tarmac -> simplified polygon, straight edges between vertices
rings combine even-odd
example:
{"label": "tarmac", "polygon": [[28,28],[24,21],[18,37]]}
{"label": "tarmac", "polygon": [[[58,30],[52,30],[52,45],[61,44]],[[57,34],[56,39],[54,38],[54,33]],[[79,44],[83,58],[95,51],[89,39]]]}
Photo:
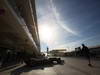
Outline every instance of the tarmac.
{"label": "tarmac", "polygon": [[77,58],[67,57],[65,58],[61,58],[66,62],[64,64],[60,64],[50,65],[46,65],[42,66],[41,64],[41,66],[31,67],[27,66],[24,64],[22,64],[16,67],[6,70],[5,70],[2,72],[0,72],[0,75],[100,75],[100,60],[92,60],[92,66],[88,66],[88,61],[87,60],[82,58]]}

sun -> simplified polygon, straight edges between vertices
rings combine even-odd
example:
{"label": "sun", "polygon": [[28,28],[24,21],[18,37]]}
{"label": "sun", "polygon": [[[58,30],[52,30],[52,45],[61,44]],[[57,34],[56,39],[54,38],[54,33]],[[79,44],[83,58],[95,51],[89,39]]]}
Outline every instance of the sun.
{"label": "sun", "polygon": [[39,32],[40,40],[46,43],[50,43],[53,39],[54,38],[54,34],[52,33],[54,33],[53,28],[48,25],[49,24],[46,24],[39,26]]}

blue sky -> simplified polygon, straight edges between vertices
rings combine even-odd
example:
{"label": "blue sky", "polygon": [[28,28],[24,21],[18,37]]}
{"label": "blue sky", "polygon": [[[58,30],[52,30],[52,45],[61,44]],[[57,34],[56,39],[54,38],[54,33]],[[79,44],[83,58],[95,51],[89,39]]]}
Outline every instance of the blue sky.
{"label": "blue sky", "polygon": [[49,43],[45,41],[41,40],[41,36],[40,38],[41,42],[41,47],[42,51],[46,51],[46,46],[49,46],[50,49],[61,48],[67,48],[69,52],[70,51],[72,50],[76,47],[81,46],[82,43],[84,43],[88,46],[93,46],[100,45],[100,13],[100,0],[36,0],[37,15],[38,19],[38,23],[39,27],[45,25],[49,27],[53,31],[52,35],[54,35],[53,40],[51,40],[51,38]]}

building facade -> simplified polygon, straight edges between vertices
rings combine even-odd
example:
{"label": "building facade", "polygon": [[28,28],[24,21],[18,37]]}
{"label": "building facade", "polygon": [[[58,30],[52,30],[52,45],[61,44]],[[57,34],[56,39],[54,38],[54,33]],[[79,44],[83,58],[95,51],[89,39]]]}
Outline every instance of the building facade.
{"label": "building facade", "polygon": [[21,51],[26,51],[28,53],[37,55],[40,54],[40,42],[38,30],[37,19],[36,13],[35,0],[0,0],[0,47],[11,48]]}

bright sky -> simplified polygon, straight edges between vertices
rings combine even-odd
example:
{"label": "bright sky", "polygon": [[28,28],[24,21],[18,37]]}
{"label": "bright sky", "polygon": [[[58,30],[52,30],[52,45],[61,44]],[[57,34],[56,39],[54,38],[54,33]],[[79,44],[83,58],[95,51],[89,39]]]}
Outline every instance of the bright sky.
{"label": "bright sky", "polygon": [[46,51],[46,47],[49,46],[50,49],[61,48],[66,48],[70,51],[74,49],[76,47],[81,46],[82,43],[84,43],[88,46],[91,46],[100,45],[100,12],[100,0],[36,0],[37,13],[38,19],[39,31],[41,43],[41,49],[42,51]]}

